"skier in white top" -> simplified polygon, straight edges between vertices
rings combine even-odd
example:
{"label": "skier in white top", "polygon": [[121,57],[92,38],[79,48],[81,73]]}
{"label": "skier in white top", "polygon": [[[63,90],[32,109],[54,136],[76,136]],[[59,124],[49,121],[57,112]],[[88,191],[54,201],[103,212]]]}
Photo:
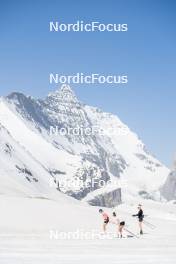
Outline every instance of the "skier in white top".
{"label": "skier in white top", "polygon": [[123,234],[123,229],[125,225],[125,222],[123,221],[119,221],[121,220],[117,217],[116,212],[113,212],[112,217],[113,215],[113,218],[112,223],[116,224],[118,226],[117,233],[118,231],[118,235],[121,239],[123,237],[122,232]]}

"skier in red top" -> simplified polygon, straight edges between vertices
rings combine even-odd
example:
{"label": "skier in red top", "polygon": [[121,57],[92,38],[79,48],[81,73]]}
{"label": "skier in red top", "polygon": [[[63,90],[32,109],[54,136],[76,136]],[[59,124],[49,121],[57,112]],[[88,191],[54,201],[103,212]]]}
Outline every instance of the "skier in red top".
{"label": "skier in red top", "polygon": [[107,213],[105,213],[101,208],[99,211],[100,214],[101,212],[103,219],[103,231],[105,234],[107,225],[109,222],[109,217]]}

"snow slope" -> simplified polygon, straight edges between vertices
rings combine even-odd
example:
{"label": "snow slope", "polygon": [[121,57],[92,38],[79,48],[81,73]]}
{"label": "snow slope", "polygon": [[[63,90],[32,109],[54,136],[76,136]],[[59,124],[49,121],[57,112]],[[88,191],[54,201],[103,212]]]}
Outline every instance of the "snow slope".
{"label": "snow slope", "polygon": [[147,151],[145,146],[135,133],[134,133],[115,116],[111,114],[102,112],[95,108],[86,105],[86,111],[90,117],[94,125],[103,128],[108,128],[113,132],[110,137],[106,137],[102,139],[101,135],[99,140],[104,143],[106,149],[113,147],[114,149],[114,153],[119,153],[124,159],[127,165],[123,172],[123,179],[127,184],[123,186],[124,188],[124,192],[134,195],[140,191],[146,198],[151,196],[151,197],[156,195],[152,192],[159,189],[159,187],[163,185],[166,179],[166,175],[169,170],[165,167],[155,158]]}
{"label": "snow slope", "polygon": [[[57,184],[54,183],[54,179],[52,182],[51,175],[54,178],[55,175],[62,176],[62,179],[66,181],[68,176],[69,179],[78,173],[78,170],[83,167],[81,159],[79,156],[73,155],[63,150],[58,149],[48,142],[40,135],[32,130],[25,124],[21,118],[17,117],[13,111],[7,107],[5,100],[0,100],[0,119],[3,124],[8,130],[15,140],[20,144],[21,148],[21,156],[19,153],[18,157],[19,161],[21,158],[21,164],[24,159],[23,151],[28,153],[36,162],[31,166],[37,175],[43,178],[43,180],[47,182],[48,187],[57,187]],[[11,158],[13,161],[13,155],[11,156],[4,155],[4,163],[2,167],[4,171],[4,175],[8,177],[9,173],[7,164]],[[38,171],[37,167],[38,165],[44,169],[45,173]],[[75,189],[78,187],[73,184],[70,189]],[[85,165],[89,168],[90,165],[88,161]],[[14,178],[12,172],[10,177]],[[13,173],[16,174],[15,167]],[[4,138],[4,145],[6,141]],[[50,192],[53,188],[50,188]],[[13,143],[10,144],[13,146]]]}
{"label": "snow slope", "polygon": [[[138,239],[134,237],[119,239],[115,237],[116,231],[116,226],[109,223],[107,235],[100,235],[102,221],[101,217],[98,213],[98,208],[88,206],[82,203],[60,194],[60,200],[56,201],[33,198],[17,198],[1,195],[0,200],[1,221],[0,222],[0,263],[4,264],[8,263],[17,264],[21,263],[26,264],[52,263],[77,264],[94,262],[106,264],[125,263],[131,264],[148,263],[174,264],[176,255],[175,247],[176,237],[176,208],[171,204],[165,204],[149,201],[144,201],[144,208],[147,220],[157,227],[153,230],[145,226],[144,229],[145,235]],[[138,229],[136,220],[130,216],[136,212],[136,203],[129,205],[121,204],[116,210],[121,219],[126,220],[126,227],[137,235]],[[111,216],[112,210],[105,209]]]}

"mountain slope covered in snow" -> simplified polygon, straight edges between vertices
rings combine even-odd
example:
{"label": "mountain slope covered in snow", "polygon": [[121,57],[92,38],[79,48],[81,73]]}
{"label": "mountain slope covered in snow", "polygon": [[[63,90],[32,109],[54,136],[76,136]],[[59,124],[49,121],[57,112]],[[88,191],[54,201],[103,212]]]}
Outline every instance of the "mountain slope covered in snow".
{"label": "mountain slope covered in snow", "polygon": [[[4,139],[2,134],[0,139],[4,145],[13,139],[11,146],[15,145],[21,151],[18,157],[19,165],[16,162],[16,156],[12,153],[11,158],[13,164],[13,168],[10,174],[5,164],[9,158],[6,153],[3,162],[1,159],[3,174],[11,178],[18,175],[19,169],[15,167],[16,165],[24,172],[28,168],[33,171],[32,175],[36,174],[36,182],[30,182],[26,175],[24,177],[28,182],[24,184],[37,186],[37,179],[41,178],[41,182],[45,182],[47,191],[56,192],[61,191],[78,199],[84,199],[94,205],[114,206],[122,200],[132,197],[140,197],[150,199],[160,199],[160,188],[165,182],[169,170],[148,152],[145,146],[135,133],[134,133],[114,115],[103,112],[97,108],[86,105],[80,102],[70,87],[64,84],[62,87],[55,92],[51,93],[43,100],[38,100],[20,93],[13,93],[6,97],[0,99],[0,121],[3,132],[9,134],[8,139]],[[3,147],[0,151],[5,151]],[[33,164],[30,163],[32,159]]]}

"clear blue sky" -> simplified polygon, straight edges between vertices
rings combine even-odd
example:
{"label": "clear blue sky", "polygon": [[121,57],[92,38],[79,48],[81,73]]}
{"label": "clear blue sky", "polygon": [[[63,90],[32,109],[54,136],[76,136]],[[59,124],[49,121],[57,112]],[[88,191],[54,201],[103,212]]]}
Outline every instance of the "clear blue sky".
{"label": "clear blue sky", "polygon": [[[134,131],[140,136],[150,151],[170,167],[176,148],[176,47],[176,1],[172,0],[105,0],[81,0],[65,0],[61,1],[47,0],[25,0],[0,0],[0,30],[1,34],[0,47],[0,95],[6,95],[13,91],[20,91],[38,97],[45,97],[49,91],[56,89],[56,85],[49,84],[49,73],[54,72],[64,74],[72,74],[77,72],[111,74],[124,73],[128,74],[129,83],[125,86],[105,85],[77,85],[73,86],[79,98],[86,103],[99,107],[105,110],[116,114]],[[57,21],[65,23],[73,23],[80,19],[86,22],[97,21],[104,23],[128,23],[129,29],[127,33],[101,33],[97,32],[89,33],[49,33],[49,21]]]}

